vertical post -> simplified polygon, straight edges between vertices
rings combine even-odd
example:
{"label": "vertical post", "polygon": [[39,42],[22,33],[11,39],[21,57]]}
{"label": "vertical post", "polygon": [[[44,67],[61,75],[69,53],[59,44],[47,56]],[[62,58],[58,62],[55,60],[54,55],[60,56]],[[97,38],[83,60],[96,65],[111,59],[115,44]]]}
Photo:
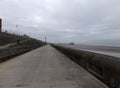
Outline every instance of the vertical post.
{"label": "vertical post", "polygon": [[47,38],[45,36],[45,43],[47,43]]}
{"label": "vertical post", "polygon": [[12,26],[10,24],[10,33],[12,33]]}
{"label": "vertical post", "polygon": [[21,43],[20,42],[20,40],[18,30],[18,25],[16,25],[17,33],[18,38],[17,39],[17,44]]}
{"label": "vertical post", "polygon": [[18,25],[16,25],[17,33],[18,36]]}
{"label": "vertical post", "polygon": [[0,32],[2,32],[2,19],[0,17]]}

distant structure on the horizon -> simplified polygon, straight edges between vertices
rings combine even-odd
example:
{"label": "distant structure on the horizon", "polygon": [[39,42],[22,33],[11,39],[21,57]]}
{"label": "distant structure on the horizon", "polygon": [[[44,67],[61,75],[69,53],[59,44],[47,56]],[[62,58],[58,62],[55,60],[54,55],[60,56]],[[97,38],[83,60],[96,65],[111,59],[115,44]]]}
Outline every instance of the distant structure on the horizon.
{"label": "distant structure on the horizon", "polygon": [[47,37],[45,37],[45,43],[47,43]]}
{"label": "distant structure on the horizon", "polygon": [[2,30],[2,19],[0,17],[0,33]]}
{"label": "distant structure on the horizon", "polygon": [[75,43],[71,42],[73,43],[69,43],[69,45],[75,45]]}

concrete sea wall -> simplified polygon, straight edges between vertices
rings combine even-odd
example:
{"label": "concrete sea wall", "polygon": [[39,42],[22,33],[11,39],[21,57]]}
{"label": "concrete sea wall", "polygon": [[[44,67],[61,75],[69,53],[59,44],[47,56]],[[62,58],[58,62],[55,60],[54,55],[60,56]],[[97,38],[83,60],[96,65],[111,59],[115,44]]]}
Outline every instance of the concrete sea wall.
{"label": "concrete sea wall", "polygon": [[88,71],[98,78],[100,80],[111,88],[120,88],[120,58],[118,58],[110,56],[99,54],[85,51],[73,49],[61,46],[53,45],[51,45],[61,52],[67,56],[72,60]]}

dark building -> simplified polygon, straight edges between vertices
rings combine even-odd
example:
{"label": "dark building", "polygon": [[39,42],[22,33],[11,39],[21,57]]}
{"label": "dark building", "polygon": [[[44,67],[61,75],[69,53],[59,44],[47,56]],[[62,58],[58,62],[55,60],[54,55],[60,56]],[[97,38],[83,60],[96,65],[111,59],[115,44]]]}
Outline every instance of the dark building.
{"label": "dark building", "polygon": [[0,17],[0,33],[2,30],[2,19]]}
{"label": "dark building", "polygon": [[75,45],[75,43],[69,43],[69,45]]}

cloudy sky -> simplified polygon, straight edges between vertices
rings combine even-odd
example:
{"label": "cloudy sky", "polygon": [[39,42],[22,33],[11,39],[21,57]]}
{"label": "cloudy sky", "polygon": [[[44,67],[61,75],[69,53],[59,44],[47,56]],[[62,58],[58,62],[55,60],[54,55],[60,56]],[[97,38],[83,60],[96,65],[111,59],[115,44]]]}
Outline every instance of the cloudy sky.
{"label": "cloudy sky", "polygon": [[44,40],[45,35],[46,36],[48,41],[51,42],[64,42],[69,43],[67,42],[84,43],[95,43],[102,44],[107,43],[105,44],[111,43],[120,44],[120,0],[0,0],[0,16],[3,20],[3,29],[12,32],[16,32],[16,25],[20,25],[18,27],[20,33],[24,33],[28,34],[33,37]]}

